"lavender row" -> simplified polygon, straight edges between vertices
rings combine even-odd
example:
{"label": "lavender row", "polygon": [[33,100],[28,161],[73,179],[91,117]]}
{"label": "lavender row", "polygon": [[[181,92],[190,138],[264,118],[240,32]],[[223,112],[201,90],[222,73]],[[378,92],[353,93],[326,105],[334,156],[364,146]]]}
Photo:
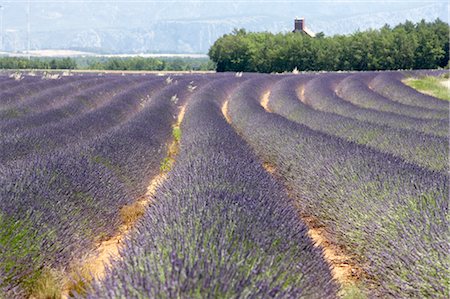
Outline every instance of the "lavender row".
{"label": "lavender row", "polygon": [[312,130],[306,126],[294,123],[278,115],[265,112],[259,103],[259,96],[270,87],[271,80],[262,78],[246,83],[234,93],[229,105],[229,113],[233,124],[260,157],[276,166],[287,187],[297,199],[304,212],[317,218],[327,229],[331,236],[357,258],[368,275],[368,280],[376,286],[373,294],[383,297],[398,298],[449,298],[446,282],[450,274],[447,255],[449,250],[448,219],[448,175],[427,170],[405,162],[393,156],[385,154]]}
{"label": "lavender row", "polygon": [[[432,109],[425,107],[420,107],[403,104],[392,100],[375,92],[368,87],[362,79],[360,74],[356,74],[348,77],[341,81],[336,91],[339,96],[355,105],[365,108],[386,112],[390,112],[401,115],[427,120],[437,119],[444,120],[448,120],[448,112]],[[376,77],[375,73],[372,77]]]}
{"label": "lavender row", "polygon": [[[53,107],[57,107],[66,103],[66,99],[71,95],[88,88],[94,86],[101,84],[102,80],[97,79],[95,80],[77,80],[69,81],[68,83],[59,85],[57,87],[53,87],[38,93],[28,96],[24,99],[16,99],[13,104],[0,111],[0,126],[3,126],[9,123],[14,122],[21,121],[40,112],[45,112]],[[14,127],[15,132],[18,128]]]}
{"label": "lavender row", "polygon": [[8,295],[12,293],[26,296],[44,274],[46,269],[63,269],[94,249],[95,244],[100,240],[113,234],[120,223],[119,209],[124,205],[134,201],[146,191],[143,185],[159,172],[160,163],[165,154],[171,133],[171,127],[177,104],[170,100],[177,92],[181,97],[188,92],[186,84],[174,84],[154,95],[134,118],[115,130],[96,140],[83,141],[48,155],[33,156],[16,163],[14,168],[0,167],[0,175],[2,182],[0,189],[0,197],[5,200],[0,201],[0,245],[4,250],[0,256],[0,272],[4,282],[0,288]]}
{"label": "lavender row", "polygon": [[73,118],[69,118],[50,125],[7,135],[0,142],[0,161],[4,163],[24,158],[29,155],[40,155],[56,149],[59,147],[67,147],[74,143],[97,136],[103,132],[110,130],[131,118],[142,109],[142,105],[149,100],[152,93],[165,85],[162,78],[140,83],[136,86],[131,85],[112,98],[108,104],[104,106]]}
{"label": "lavender row", "polygon": [[336,296],[336,286],[332,281],[330,271],[320,252],[306,235],[306,227],[299,219],[293,206],[278,183],[266,173],[250,149],[226,122],[216,101],[226,98],[235,83],[242,80],[231,77],[212,83],[193,95],[189,103],[183,124],[180,152],[168,178],[158,190],[154,201],[134,233],[127,241],[120,259],[109,272],[105,280],[98,282],[87,298],[311,298],[329,298]]}
{"label": "lavender row", "polygon": [[[10,89],[17,88],[18,86],[30,84],[39,82],[41,78],[30,76],[25,76],[20,80],[13,78],[9,76],[3,75],[4,76],[0,76],[3,79],[0,83],[0,95],[9,90]],[[20,89],[23,90],[25,89]]]}
{"label": "lavender row", "polygon": [[410,87],[405,85],[401,80],[405,79],[405,77],[402,73],[390,72],[382,73],[375,77],[369,84],[370,88],[386,97],[403,104],[426,108],[430,108],[442,111],[448,113],[449,109],[449,105],[447,101],[441,100],[431,96],[421,93]]}
{"label": "lavender row", "polygon": [[[23,111],[24,115],[34,113],[45,110],[60,103],[59,98],[63,98],[68,96],[81,90],[86,89],[106,81],[110,81],[106,78],[96,77],[89,80],[82,78],[75,78],[68,80],[43,80],[38,84],[40,89],[39,92],[36,92],[29,95],[21,95],[15,92],[16,100],[5,108],[4,111],[12,110]],[[49,81],[54,84],[48,84]],[[62,82],[55,83],[59,81]]]}
{"label": "lavender row", "polygon": [[0,92],[0,106],[2,110],[13,109],[18,105],[22,105],[24,101],[29,103],[33,96],[37,96],[41,93],[44,93],[48,95],[51,93],[52,89],[57,89],[67,84],[71,85],[75,83],[74,81],[87,81],[92,80],[92,77],[85,77],[79,76],[73,77],[65,77],[58,79],[51,79],[45,80],[38,77],[28,77],[27,75],[27,79],[17,80],[18,84],[13,88],[6,89]]}
{"label": "lavender row", "polygon": [[[26,84],[37,81],[38,79],[39,78],[31,77],[26,77],[22,80],[16,80],[7,76],[0,76],[2,78],[0,84],[0,95],[3,94],[4,91],[14,88],[22,84]],[[4,101],[0,101],[1,104]]]}
{"label": "lavender row", "polygon": [[[52,91],[51,96],[45,96],[36,99],[28,105],[31,106],[33,111],[17,118],[10,119],[0,122],[0,127],[3,135],[22,133],[28,130],[43,126],[47,126],[64,120],[73,117],[77,117],[105,105],[119,92],[129,85],[133,87],[137,82],[128,79],[122,79],[104,78],[100,77],[96,80],[91,80],[89,84],[84,84],[80,86],[73,92],[69,92],[65,89],[70,87],[62,88],[57,93]],[[32,109],[24,108],[28,110]]]}
{"label": "lavender row", "polygon": [[77,93],[97,86],[104,82],[110,83],[114,81],[123,83],[130,82],[141,82],[148,79],[144,77],[107,75],[107,76],[89,75],[80,75],[68,77],[63,77],[56,79],[40,79],[34,83],[36,92],[29,92],[30,87],[24,83],[18,86],[13,90],[5,92],[13,95],[0,96],[3,101],[13,98],[12,102],[1,109],[2,114],[12,112],[9,117],[2,117],[7,121],[21,118],[41,112],[44,112],[50,109],[59,107],[66,104],[66,100]]}
{"label": "lavender row", "polygon": [[[146,108],[127,122],[104,135],[92,145],[89,154],[100,163],[106,165],[111,169],[115,170],[135,198],[142,196],[146,191],[150,180],[160,172],[161,159],[165,157],[169,146],[168,141],[172,133],[171,128],[172,123],[176,121],[177,107],[183,105],[189,95],[193,92],[193,88],[200,87],[211,79],[207,76],[188,75],[176,79],[168,86],[153,96],[147,105],[152,109]],[[165,132],[162,136],[159,132]]]}
{"label": "lavender row", "polygon": [[436,132],[440,136],[444,136],[448,130],[448,121],[444,120],[440,121],[427,121],[390,112],[383,112],[371,109],[367,109],[356,106],[342,99],[335,93],[335,89],[339,82],[344,79],[346,75],[336,74],[325,74],[308,82],[304,87],[304,93],[301,98],[307,104],[317,110],[338,114],[347,117],[356,119],[363,122],[367,122],[382,125],[386,125],[393,128],[412,130],[429,134]]}
{"label": "lavender row", "polygon": [[338,114],[315,110],[298,99],[296,92],[298,86],[304,84],[305,79],[300,76],[292,76],[278,82],[271,87],[270,99],[268,103],[268,108],[272,111],[285,117],[290,120],[305,125],[314,130],[339,137],[349,141],[364,145],[379,151],[395,155],[420,166],[435,170],[444,171],[449,168],[447,164],[449,151],[447,138],[428,135],[410,130],[391,128],[391,127],[360,121],[355,119],[342,116]]}

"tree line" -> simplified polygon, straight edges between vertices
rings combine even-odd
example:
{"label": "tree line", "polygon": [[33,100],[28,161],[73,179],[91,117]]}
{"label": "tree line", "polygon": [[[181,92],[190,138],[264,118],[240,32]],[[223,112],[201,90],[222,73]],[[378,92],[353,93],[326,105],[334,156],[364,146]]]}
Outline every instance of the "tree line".
{"label": "tree line", "polygon": [[0,57],[0,69],[61,69],[100,70],[112,70],[155,71],[189,71],[193,70],[206,71],[215,69],[214,63],[207,58],[154,58],[138,57],[116,58],[92,57],[62,58],[33,58],[29,59],[20,57]]}
{"label": "tree line", "polygon": [[215,65],[207,58],[173,58],[169,57],[165,58],[155,58],[133,57],[126,58],[98,58],[87,61],[87,69],[98,70],[131,70],[154,71],[206,71],[215,69]]}
{"label": "tree line", "polygon": [[291,71],[296,68],[301,71],[307,71],[368,70],[419,69],[431,69],[449,66],[449,25],[438,19],[433,22],[427,22],[423,20],[417,23],[407,21],[392,28],[388,25],[384,25],[381,29],[375,30],[359,31],[349,35],[336,35],[328,37],[321,33],[317,34],[315,38],[310,37],[301,33],[282,33],[274,34],[267,32],[247,32],[243,29],[235,30],[230,34],[226,34],[221,37],[213,44],[208,53],[211,60],[216,63],[218,72],[232,71],[261,72],[265,73]]}
{"label": "tree line", "polygon": [[0,57],[0,69],[69,69],[69,70],[77,68],[77,64],[74,59],[70,58],[41,59],[35,58],[30,59],[18,57]]}

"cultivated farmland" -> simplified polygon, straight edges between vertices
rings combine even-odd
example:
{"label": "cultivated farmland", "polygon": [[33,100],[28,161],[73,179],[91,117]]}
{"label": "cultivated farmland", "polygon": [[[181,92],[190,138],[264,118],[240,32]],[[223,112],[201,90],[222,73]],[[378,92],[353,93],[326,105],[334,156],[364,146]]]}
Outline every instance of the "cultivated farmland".
{"label": "cultivated farmland", "polygon": [[0,77],[0,298],[247,298],[449,298],[449,225],[448,206],[449,102],[419,92],[401,82],[409,76],[440,75],[438,71],[405,72],[370,72],[278,74],[223,73],[219,74],[71,73],[59,74],[3,72]]}

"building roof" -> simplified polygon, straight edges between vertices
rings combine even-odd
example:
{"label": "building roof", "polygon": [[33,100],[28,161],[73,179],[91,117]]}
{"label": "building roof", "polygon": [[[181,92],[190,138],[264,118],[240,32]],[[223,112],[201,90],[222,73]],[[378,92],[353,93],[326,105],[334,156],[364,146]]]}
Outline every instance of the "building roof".
{"label": "building roof", "polygon": [[308,29],[309,28],[304,27],[303,29],[296,29],[292,32],[298,32],[303,33],[311,37],[315,37],[316,35],[315,33]]}
{"label": "building roof", "polygon": [[315,37],[316,35],[316,34],[307,28],[305,28],[307,27],[303,28],[303,32],[311,37]]}

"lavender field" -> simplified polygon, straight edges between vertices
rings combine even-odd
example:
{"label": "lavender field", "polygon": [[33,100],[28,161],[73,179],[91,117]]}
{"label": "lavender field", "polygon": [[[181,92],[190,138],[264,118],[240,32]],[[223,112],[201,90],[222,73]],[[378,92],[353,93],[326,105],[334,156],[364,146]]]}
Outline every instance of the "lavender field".
{"label": "lavender field", "polygon": [[449,196],[449,102],[419,92],[401,82],[407,77],[438,76],[440,71],[364,72],[279,74],[227,73],[206,74],[100,73],[0,73],[0,298],[402,298],[449,298],[450,271]]}

